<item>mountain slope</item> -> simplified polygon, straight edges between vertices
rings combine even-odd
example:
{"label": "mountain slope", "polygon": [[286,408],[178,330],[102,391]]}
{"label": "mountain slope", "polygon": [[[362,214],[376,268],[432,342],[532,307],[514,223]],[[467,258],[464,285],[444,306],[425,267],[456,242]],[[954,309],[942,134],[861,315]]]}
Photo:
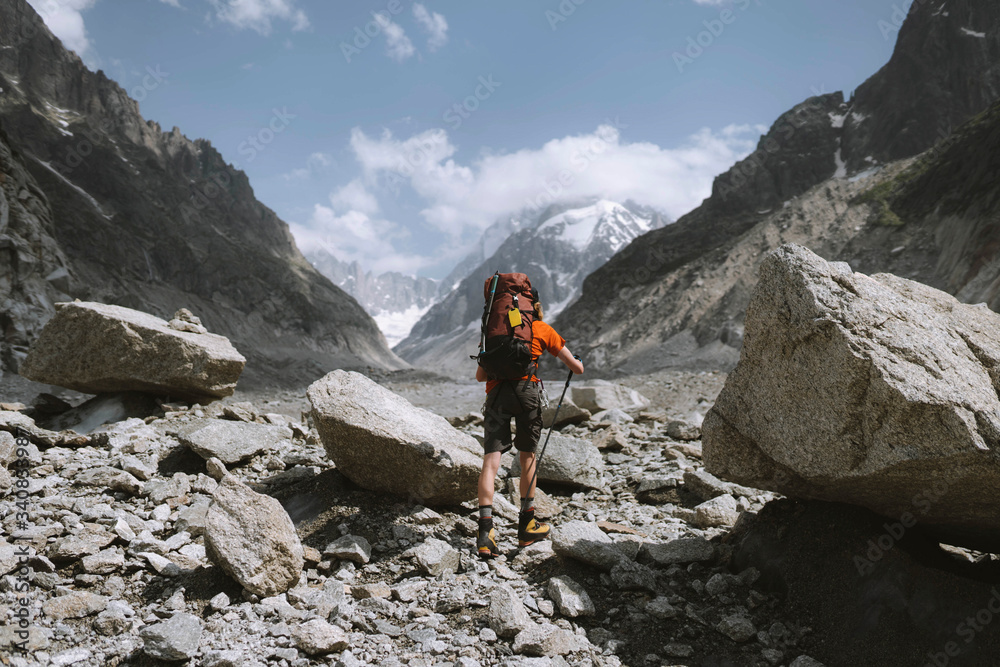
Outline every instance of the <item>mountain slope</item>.
{"label": "mountain slope", "polygon": [[408,335],[413,326],[437,300],[441,285],[440,281],[423,277],[406,276],[397,272],[387,272],[377,275],[372,272],[364,272],[358,262],[342,262],[324,248],[305,253],[306,257],[315,268],[339,287],[356,299],[360,304],[375,320],[390,346],[398,343]]}
{"label": "mountain slope", "polygon": [[393,350],[412,364],[435,370],[469,374],[469,355],[475,354],[483,308],[483,283],[494,271],[526,273],[539,293],[549,319],[577,297],[584,278],[635,237],[666,222],[658,213],[632,204],[624,205],[605,200],[548,207],[532,225],[519,224],[516,231],[505,240],[488,259],[484,260],[414,326],[410,335]]}
{"label": "mountain slope", "polygon": [[[848,174],[868,174],[875,167],[928,149],[955,125],[980,111],[1000,94],[1000,6],[987,0],[951,0],[943,12],[939,3],[915,3],[902,27],[892,59],[845,103],[840,92],[811,98],[780,117],[750,156],[716,179],[711,197],[676,223],[636,239],[584,282],[582,296],[557,318],[555,326],[586,353],[592,368],[614,371],[698,362],[726,366],[735,357],[716,344],[727,340],[738,349],[742,316],[754,278],[755,261],[738,262],[738,291],[723,289],[713,298],[728,299],[709,315],[706,304],[691,310],[686,305],[700,298],[693,288],[701,273],[737,252],[759,255],[771,248],[770,243],[754,248],[739,244],[744,235],[773,219],[786,203],[824,182],[838,192]],[[818,224],[800,242],[814,248],[827,242],[832,231]],[[846,191],[829,199],[836,220],[846,207]]]}
{"label": "mountain slope", "polygon": [[[255,198],[246,175],[227,164],[207,140],[188,141],[177,128],[163,133],[156,123],[142,120],[137,103],[101,72],[89,72],[76,55],[66,51],[25,0],[8,0],[0,8],[0,124],[49,210],[18,224],[46,228],[64,256],[70,277],[61,283],[63,297],[79,297],[132,307],[166,317],[182,306],[198,314],[210,330],[228,336],[248,359],[247,378],[270,381],[305,381],[332,367],[371,365],[392,368],[406,366],[389,349],[373,321],[355,301],[319,274],[299,253],[286,224]],[[36,296],[27,308],[4,312],[3,317],[19,335],[8,343],[7,359],[14,364],[52,310]]]}

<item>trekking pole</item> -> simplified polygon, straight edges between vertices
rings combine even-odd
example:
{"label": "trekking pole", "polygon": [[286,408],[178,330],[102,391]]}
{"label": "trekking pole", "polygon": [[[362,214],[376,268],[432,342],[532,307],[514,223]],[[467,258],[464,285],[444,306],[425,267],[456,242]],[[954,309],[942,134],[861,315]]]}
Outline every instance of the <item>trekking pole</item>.
{"label": "trekking pole", "polygon": [[[531,482],[528,487],[529,490],[533,488],[536,482],[539,467],[553,429],[557,421],[558,414],[574,373],[570,370],[558,403],[544,443],[542,449],[535,462],[534,470]],[[580,357],[573,357],[578,360]]]}

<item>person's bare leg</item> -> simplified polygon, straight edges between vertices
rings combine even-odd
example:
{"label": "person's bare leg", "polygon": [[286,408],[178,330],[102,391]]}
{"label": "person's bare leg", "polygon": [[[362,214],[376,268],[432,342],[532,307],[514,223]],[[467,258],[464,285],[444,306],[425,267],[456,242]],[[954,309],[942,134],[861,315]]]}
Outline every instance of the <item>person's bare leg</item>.
{"label": "person's bare leg", "polygon": [[521,474],[519,482],[520,498],[534,498],[535,484],[533,481],[536,462],[536,457],[534,453],[519,452]]}
{"label": "person's bare leg", "polygon": [[478,490],[478,501],[480,506],[491,506],[493,502],[495,480],[500,464],[502,454],[499,452],[494,452],[484,455],[482,471],[479,479]]}

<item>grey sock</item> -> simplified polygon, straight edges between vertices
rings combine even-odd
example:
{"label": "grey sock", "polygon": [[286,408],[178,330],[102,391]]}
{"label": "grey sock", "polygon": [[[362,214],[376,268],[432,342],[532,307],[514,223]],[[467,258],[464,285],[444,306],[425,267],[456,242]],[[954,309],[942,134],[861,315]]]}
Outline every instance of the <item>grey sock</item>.
{"label": "grey sock", "polygon": [[530,511],[534,509],[533,502],[534,504],[534,497],[522,497],[521,500],[521,512],[526,512]]}
{"label": "grey sock", "polygon": [[480,518],[492,518],[492,512],[493,508],[492,505],[480,505],[479,508],[479,514]]}

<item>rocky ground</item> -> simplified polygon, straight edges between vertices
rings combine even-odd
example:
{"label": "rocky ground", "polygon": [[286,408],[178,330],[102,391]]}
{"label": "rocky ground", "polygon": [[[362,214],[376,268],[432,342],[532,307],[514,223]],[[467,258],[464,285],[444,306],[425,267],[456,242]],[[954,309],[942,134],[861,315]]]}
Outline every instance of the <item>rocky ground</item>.
{"label": "rocky ground", "polygon": [[[302,394],[253,392],[208,405],[167,404],[155,415],[118,422],[83,437],[35,429],[29,449],[30,488],[23,508],[8,494],[0,505],[5,540],[0,545],[4,662],[13,665],[77,665],[154,664],[173,657],[201,665],[507,664],[680,665],[812,665],[804,650],[811,630],[784,612],[777,598],[755,591],[756,569],[735,570],[725,536],[741,512],[757,512],[771,495],[722,483],[703,472],[698,439],[697,430],[667,423],[701,410],[721,386],[723,375],[673,373],[635,378],[628,383],[654,399],[647,409],[563,428],[561,432],[601,446],[603,488],[587,490],[543,483],[538,509],[555,527],[554,540],[517,550],[514,506],[497,500],[501,559],[486,563],[474,557],[475,503],[431,509],[356,487],[334,468],[303,412],[309,408]],[[259,426],[247,451],[221,454],[248,457],[227,466],[236,479],[281,501],[305,547],[305,570],[298,585],[286,593],[262,599],[246,592],[205,554],[205,512],[222,472],[185,434],[204,418],[230,429],[244,421]],[[454,383],[413,372],[377,377],[397,391],[448,416],[470,434],[482,434],[476,415],[464,416],[481,401],[481,385]],[[30,542],[33,579],[25,592],[18,576],[13,536]],[[16,629],[21,597],[26,599],[30,623],[29,652],[10,651]],[[0,413],[0,429],[7,430],[25,418],[11,411]],[[36,387],[21,385],[22,399]]]}

